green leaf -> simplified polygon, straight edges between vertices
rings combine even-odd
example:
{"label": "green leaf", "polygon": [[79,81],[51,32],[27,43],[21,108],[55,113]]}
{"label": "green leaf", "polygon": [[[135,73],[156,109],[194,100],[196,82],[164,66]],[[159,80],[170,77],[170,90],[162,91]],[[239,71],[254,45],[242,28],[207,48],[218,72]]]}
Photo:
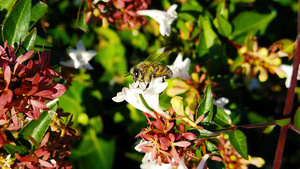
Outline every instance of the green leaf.
{"label": "green leaf", "polygon": [[222,36],[226,37],[230,35],[232,31],[232,27],[230,23],[228,22],[230,21],[228,21],[219,14],[218,13],[216,18],[215,18],[213,22],[216,27],[218,31]]}
{"label": "green leaf", "polygon": [[205,142],[206,148],[208,151],[208,153],[212,153],[217,152],[219,151],[215,145],[216,144],[214,144],[211,142],[207,140]]}
{"label": "green leaf", "polygon": [[[27,124],[24,128],[22,128],[19,134],[19,138],[22,138],[29,141],[27,135],[29,135],[34,138],[37,143],[39,144],[44,136],[52,120],[53,116],[55,112],[52,110],[48,111],[44,111],[40,116],[38,120],[33,120]],[[30,144],[34,145],[33,143]]]}
{"label": "green leaf", "polygon": [[81,1],[80,5],[78,9],[76,23],[79,28],[83,31],[86,32],[88,28],[88,26],[86,22],[84,20],[87,14],[84,12],[85,13],[81,13],[82,7],[83,5],[84,7],[82,8],[86,8],[84,9],[88,8],[88,4],[86,3],[83,2],[85,1]]}
{"label": "green leaf", "polygon": [[37,32],[36,28],[34,28],[25,39],[17,48],[16,51],[16,56],[21,56],[19,55],[24,54],[29,51],[34,49],[35,39],[36,41]]}
{"label": "green leaf", "polygon": [[208,14],[204,16],[201,16],[200,19],[200,23],[202,28],[202,32],[200,35],[200,42],[201,42],[198,47],[198,56],[201,57],[208,53],[212,56],[216,55],[220,55],[221,47],[221,43],[217,35],[214,31],[212,27],[211,21],[208,15]]}
{"label": "green leaf", "polygon": [[35,24],[35,23],[39,21],[46,13],[48,8],[48,7],[49,6],[41,1],[38,2],[40,3],[36,3],[32,8],[31,13],[31,20],[33,23],[31,25],[31,29]]}
{"label": "green leaf", "polygon": [[216,110],[213,118],[213,122],[214,122],[219,125],[222,126],[227,126],[232,124],[232,121],[229,115],[221,108],[217,106],[216,105],[216,109],[213,110]]}
{"label": "green leaf", "polygon": [[200,122],[209,123],[210,123],[212,119],[213,115],[213,99],[212,94],[211,87],[209,84],[205,89],[205,97],[200,104],[200,105],[197,112],[197,119],[200,115],[205,114],[205,116],[203,120]]}
{"label": "green leaf", "polygon": [[286,119],[275,120],[275,121],[278,125],[282,127],[283,126],[285,126],[289,124],[291,120],[291,118],[284,118]]}
{"label": "green leaf", "polygon": [[187,3],[183,3],[180,9],[180,13],[181,12],[185,11],[190,13],[195,12],[199,13],[203,12],[203,6],[200,5],[198,1],[190,1]]}
{"label": "green leaf", "polygon": [[240,14],[232,21],[234,29],[232,33],[228,38],[234,41],[238,44],[243,44],[246,37],[250,32],[252,36],[259,32],[261,36],[262,35],[263,35],[269,23],[275,18],[276,14],[276,12],[272,12],[268,14],[262,14],[255,12],[251,12],[247,11]]}
{"label": "green leaf", "polygon": [[103,138],[98,138],[94,129],[89,128],[91,129],[87,130],[82,140],[78,149],[72,149],[72,152],[71,157],[75,158],[80,167],[78,168],[82,169],[89,168],[110,169],[112,168],[114,160],[115,144],[115,140],[111,139],[112,140],[101,139]]}
{"label": "green leaf", "polygon": [[191,129],[187,131],[190,132],[196,135],[198,139],[199,138],[209,138],[218,136],[219,134],[214,133],[208,130],[202,129]]}
{"label": "green leaf", "polygon": [[296,111],[294,118],[294,127],[298,130],[300,130],[300,107],[298,107],[298,109]]}
{"label": "green leaf", "polygon": [[276,125],[271,125],[267,126],[265,130],[263,132],[267,134],[271,132],[272,132]]}
{"label": "green leaf", "polygon": [[247,142],[246,137],[242,131],[238,130],[233,130],[235,131],[232,131],[228,133],[229,135],[229,139],[231,143],[231,144],[236,151],[244,158],[248,160],[248,159]]}
{"label": "green leaf", "polygon": [[10,11],[13,6],[17,0],[0,0],[0,11],[1,11],[5,10]]}
{"label": "green leaf", "polygon": [[23,155],[28,152],[27,148],[24,146],[15,145],[9,144],[4,144],[4,146],[3,146],[6,151],[10,154],[18,153],[19,155]]}
{"label": "green leaf", "polygon": [[95,57],[94,61],[101,64],[105,70],[105,74],[103,75],[101,80],[106,82],[111,81],[114,75],[120,75],[122,72],[127,71],[127,63],[125,55],[125,50],[126,50],[123,44],[121,43],[117,43],[115,44],[111,44],[104,47],[99,51]]}
{"label": "green leaf", "polygon": [[120,37],[122,40],[123,41],[131,45],[135,48],[144,51],[147,49],[148,49],[148,41],[145,35],[140,32],[136,30],[130,30],[132,31],[127,30],[123,30],[123,31],[118,32]]}
{"label": "green leaf", "polygon": [[3,30],[2,33],[3,41],[8,41],[8,45],[12,45],[14,47],[14,43],[20,44],[27,35],[27,33],[29,29],[30,20],[31,16],[31,0],[20,0],[11,11],[9,15],[5,21],[4,22]]}

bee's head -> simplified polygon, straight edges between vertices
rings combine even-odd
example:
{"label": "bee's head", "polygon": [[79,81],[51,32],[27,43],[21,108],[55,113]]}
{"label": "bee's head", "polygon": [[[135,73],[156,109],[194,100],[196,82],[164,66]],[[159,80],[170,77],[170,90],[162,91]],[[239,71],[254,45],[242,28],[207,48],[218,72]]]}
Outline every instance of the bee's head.
{"label": "bee's head", "polygon": [[140,70],[137,69],[133,67],[130,69],[130,74],[132,75],[133,79],[135,82],[139,79],[141,78],[141,74]]}

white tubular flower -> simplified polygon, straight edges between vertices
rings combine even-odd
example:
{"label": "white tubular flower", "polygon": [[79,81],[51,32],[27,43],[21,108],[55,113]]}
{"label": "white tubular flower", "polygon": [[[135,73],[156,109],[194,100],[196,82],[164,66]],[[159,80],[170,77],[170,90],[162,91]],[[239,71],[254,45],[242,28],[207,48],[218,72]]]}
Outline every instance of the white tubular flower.
{"label": "white tubular flower", "polygon": [[84,67],[87,69],[92,70],[93,70],[93,68],[89,63],[89,62],[96,54],[96,52],[92,50],[90,50],[86,51],[84,47],[83,43],[81,40],[77,43],[76,50],[70,49],[68,50],[69,56],[70,56],[72,60],[68,62],[62,61],[60,61],[60,64],[67,67],[75,67],[73,68],[78,69]]}
{"label": "white tubular flower", "polygon": [[155,116],[153,112],[146,108],[141,99],[138,92],[133,87],[133,85],[130,85],[129,88],[124,87],[121,92],[118,92],[116,96],[111,99],[116,102],[121,102],[125,100],[126,101],[137,109],[138,109],[146,113],[147,113],[152,116]]}
{"label": "white tubular flower", "polygon": [[202,158],[198,166],[197,165],[197,169],[204,169],[206,162],[209,157],[208,153],[207,155],[206,153]]}
{"label": "white tubular flower", "polygon": [[161,93],[167,88],[168,84],[167,82],[163,82],[163,77],[159,77],[152,79],[147,89],[146,86],[148,84],[142,83],[137,83],[133,85],[138,85],[138,88],[135,88],[136,92],[137,93],[141,93],[142,95],[149,107],[156,111],[158,114],[166,118],[170,118],[170,116],[163,111],[159,104],[159,94]]}
{"label": "white tubular flower", "polygon": [[[285,73],[286,79],[285,84],[287,89],[288,87],[289,89],[291,82],[293,70],[293,65],[291,65],[281,64],[280,67]],[[297,80],[300,80],[300,68],[298,71]]]}
{"label": "white tubular flower", "polygon": [[188,72],[188,70],[190,66],[190,62],[191,62],[189,58],[186,58],[183,62],[183,55],[180,53],[179,53],[174,62],[173,65],[167,66],[172,70],[173,74],[172,79],[179,78],[183,80],[187,80],[191,79],[191,77]]}
{"label": "white tubular flower", "polygon": [[160,24],[159,29],[161,35],[164,36],[170,36],[171,30],[171,25],[173,21],[177,18],[177,14],[175,10],[176,10],[177,6],[176,3],[169,8],[167,12],[166,11],[154,10],[141,10],[137,11],[138,16],[139,15],[143,15],[151,17],[153,19]]}
{"label": "white tubular flower", "polygon": [[214,104],[222,109],[229,115],[231,114],[231,111],[228,109],[224,108],[225,105],[229,103],[229,100],[227,98],[223,97],[222,97],[217,100],[213,100]]}
{"label": "white tubular flower", "polygon": [[184,158],[185,157],[182,157],[179,164],[177,169],[188,169],[188,168],[185,163]]}
{"label": "white tubular flower", "polygon": [[146,153],[142,160],[142,164],[140,166],[141,169],[171,169],[173,168],[171,164],[165,164],[163,162],[161,166],[154,161],[152,161],[151,157],[151,153]]}

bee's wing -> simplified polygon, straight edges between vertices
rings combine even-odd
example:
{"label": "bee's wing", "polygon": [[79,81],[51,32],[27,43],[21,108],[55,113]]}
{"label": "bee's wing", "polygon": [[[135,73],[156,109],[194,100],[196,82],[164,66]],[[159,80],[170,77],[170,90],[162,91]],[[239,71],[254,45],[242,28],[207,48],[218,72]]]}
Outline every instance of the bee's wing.
{"label": "bee's wing", "polygon": [[153,63],[154,63],[165,57],[169,56],[172,52],[172,50],[168,50],[170,51],[167,51],[163,53],[152,62]]}

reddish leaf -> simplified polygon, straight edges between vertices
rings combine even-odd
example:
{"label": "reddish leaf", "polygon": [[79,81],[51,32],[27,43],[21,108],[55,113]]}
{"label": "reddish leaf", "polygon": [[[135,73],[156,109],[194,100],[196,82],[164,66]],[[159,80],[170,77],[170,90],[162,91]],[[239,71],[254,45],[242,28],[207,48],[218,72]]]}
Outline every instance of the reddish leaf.
{"label": "reddish leaf", "polygon": [[5,86],[5,90],[7,90],[11,80],[11,70],[9,66],[7,65],[6,64],[4,71],[4,76]]}
{"label": "reddish leaf", "polygon": [[165,127],[163,123],[159,120],[157,120],[153,122],[153,124],[158,130],[163,131],[164,131]]}
{"label": "reddish leaf", "polygon": [[7,91],[4,91],[0,97],[0,112],[2,111],[7,103],[11,102],[13,96],[13,92],[12,91],[8,89]]}
{"label": "reddish leaf", "polygon": [[19,67],[19,65],[20,65],[25,61],[31,57],[34,52],[33,50],[28,52],[24,55],[20,55],[17,59],[16,62],[17,62],[14,68],[14,72],[13,70],[14,74],[15,74]]}
{"label": "reddish leaf", "polygon": [[44,167],[53,168],[54,167],[52,163],[46,161],[41,159],[39,159],[39,163]]}
{"label": "reddish leaf", "polygon": [[27,134],[28,139],[37,147],[39,147],[38,143],[36,141],[32,136],[28,135]]}
{"label": "reddish leaf", "polygon": [[54,90],[55,88],[55,91],[53,95],[52,93],[52,97],[59,97],[66,91],[66,87],[63,85],[58,83],[54,85],[53,88]]}
{"label": "reddish leaf", "polygon": [[0,132],[0,149],[7,141],[7,137],[4,131],[4,130],[1,129]]}
{"label": "reddish leaf", "polygon": [[114,1],[114,6],[118,9],[124,9],[125,7],[125,2],[121,0],[118,0]]}
{"label": "reddish leaf", "polygon": [[187,141],[182,141],[174,143],[175,146],[182,147],[187,147],[191,145],[191,143]]}
{"label": "reddish leaf", "polygon": [[42,109],[48,108],[47,107],[45,103],[38,100],[35,100],[31,99],[30,102],[32,105],[32,106]]}
{"label": "reddish leaf", "polygon": [[195,140],[196,139],[196,135],[190,132],[186,132],[188,133],[184,133],[182,134],[184,138],[188,139],[189,140]]}
{"label": "reddish leaf", "polygon": [[161,149],[166,150],[168,150],[168,148],[170,145],[170,140],[169,139],[165,137],[161,137],[160,139],[159,137],[161,148]]}

